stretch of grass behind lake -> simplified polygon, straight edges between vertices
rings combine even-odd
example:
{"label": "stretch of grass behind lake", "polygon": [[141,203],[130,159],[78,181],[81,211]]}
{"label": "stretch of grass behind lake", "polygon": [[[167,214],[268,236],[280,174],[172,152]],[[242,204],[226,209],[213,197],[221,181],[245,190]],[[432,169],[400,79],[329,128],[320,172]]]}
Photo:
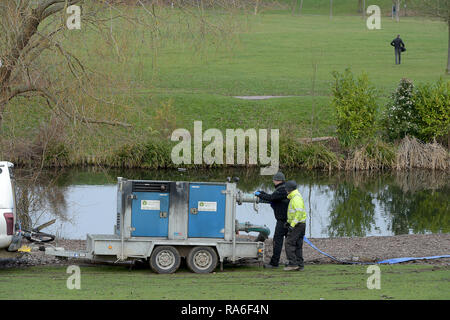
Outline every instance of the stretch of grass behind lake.
{"label": "stretch of grass behind lake", "polygon": [[[111,39],[102,37],[88,28],[67,33],[67,46],[92,70],[99,70],[110,75],[113,88],[99,88],[99,94],[113,95],[116,104],[112,105],[95,101],[91,110],[99,119],[105,116],[132,124],[139,134],[146,134],[148,127],[155,127],[152,118],[164,102],[171,101],[172,108],[170,113],[176,120],[177,127],[192,129],[194,120],[203,120],[203,128],[280,128],[297,137],[333,135],[335,131],[333,111],[330,106],[332,73],[350,67],[355,74],[366,73],[378,91],[380,108],[384,107],[388,97],[402,77],[407,77],[418,83],[433,82],[444,76],[447,57],[447,29],[445,23],[418,18],[404,18],[398,23],[387,17],[382,17],[382,30],[368,31],[365,20],[358,16],[334,16],[309,14],[297,16],[285,11],[267,11],[255,16],[250,14],[225,15],[207,11],[208,20],[221,26],[222,32],[205,35],[206,42],[196,32],[198,28],[191,18],[182,18],[181,14],[167,15],[169,22],[162,30],[158,40],[152,40],[143,26],[126,25],[122,22],[113,24],[115,41],[128,44],[118,58],[113,58],[114,46],[106,46]],[[26,100],[19,99],[12,103],[7,114],[4,129],[17,136],[34,136],[33,130],[41,120],[48,118],[49,114],[44,101]],[[77,127],[71,129],[76,147],[80,154],[103,154],[122,142],[131,134],[122,128],[101,128],[92,132]],[[401,35],[407,48],[400,66],[394,64],[394,52],[389,43],[397,34]],[[255,101],[244,101],[232,97],[240,95],[292,95],[296,97]],[[130,89],[114,88],[114,84],[125,81]],[[312,87],[314,64],[317,68],[314,93]],[[321,13],[325,7],[322,0],[320,7]]]}

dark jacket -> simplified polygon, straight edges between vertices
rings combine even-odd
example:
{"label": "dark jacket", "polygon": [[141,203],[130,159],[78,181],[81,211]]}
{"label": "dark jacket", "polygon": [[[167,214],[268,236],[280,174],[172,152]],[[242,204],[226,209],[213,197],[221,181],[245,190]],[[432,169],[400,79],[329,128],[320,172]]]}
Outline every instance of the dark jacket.
{"label": "dark jacket", "polygon": [[405,45],[402,40],[401,38],[396,38],[391,42],[391,46],[393,46],[397,49],[401,48],[402,46],[404,49]]}
{"label": "dark jacket", "polygon": [[287,199],[287,193],[285,187],[285,183],[283,182],[276,186],[276,188],[272,194],[269,194],[263,191],[262,190],[258,197],[262,200],[260,201],[264,203],[269,203],[274,211],[275,219],[282,221],[287,221],[287,211],[289,203],[289,199]]}

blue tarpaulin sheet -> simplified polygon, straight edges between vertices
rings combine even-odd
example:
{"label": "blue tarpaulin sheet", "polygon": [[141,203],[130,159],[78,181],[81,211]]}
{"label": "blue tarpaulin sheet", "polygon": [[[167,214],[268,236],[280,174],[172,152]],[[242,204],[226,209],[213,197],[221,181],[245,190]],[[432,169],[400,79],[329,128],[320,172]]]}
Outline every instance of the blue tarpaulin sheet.
{"label": "blue tarpaulin sheet", "polygon": [[417,260],[426,260],[435,259],[446,258],[450,258],[450,255],[431,256],[427,257],[413,257],[393,258],[371,263],[367,262],[344,261],[336,258],[324,252],[318,248],[305,236],[304,237],[304,242],[305,242],[309,245],[315,250],[331,259],[344,264],[393,264],[410,261]]}

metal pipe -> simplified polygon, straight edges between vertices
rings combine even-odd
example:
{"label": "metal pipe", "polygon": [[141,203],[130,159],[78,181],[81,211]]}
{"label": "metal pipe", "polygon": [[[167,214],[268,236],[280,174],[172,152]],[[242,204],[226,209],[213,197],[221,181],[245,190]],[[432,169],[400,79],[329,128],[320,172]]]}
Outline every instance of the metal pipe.
{"label": "metal pipe", "polygon": [[259,198],[254,195],[255,194],[244,193],[240,191],[238,193],[238,204],[241,204],[245,202],[248,203],[252,203],[259,202]]}
{"label": "metal pipe", "polygon": [[[126,208],[124,211],[124,207],[122,203],[121,208],[117,208],[117,210],[120,210],[121,218],[121,222],[120,220],[121,226],[120,225],[121,240],[121,256],[119,260],[124,260],[124,242],[125,222],[125,214]],[[118,185],[119,191],[117,197],[121,196],[120,190],[121,192],[123,187],[122,182],[123,178],[122,177],[118,177]],[[122,199],[121,204],[123,200],[124,199]],[[128,201],[128,200],[129,199],[125,200]]]}
{"label": "metal pipe", "polygon": [[245,193],[241,192],[243,191],[238,191],[236,194],[237,203],[240,205],[245,202],[248,203],[253,203],[253,207],[257,214],[259,209],[258,204],[260,200],[260,199],[253,194]]}
{"label": "metal pipe", "polygon": [[251,232],[259,232],[258,236],[257,241],[263,241],[267,239],[270,234],[270,230],[267,226],[255,225],[251,224],[250,222],[240,223],[237,220],[236,222],[237,227],[236,225],[238,231],[244,231],[248,233]]}

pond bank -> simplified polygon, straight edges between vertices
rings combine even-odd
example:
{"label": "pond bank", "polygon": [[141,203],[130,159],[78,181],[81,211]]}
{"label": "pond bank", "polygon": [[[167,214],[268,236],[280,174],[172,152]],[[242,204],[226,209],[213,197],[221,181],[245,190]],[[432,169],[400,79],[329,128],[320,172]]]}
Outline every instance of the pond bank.
{"label": "pond bank", "polygon": [[[450,233],[444,234],[404,235],[390,236],[339,238],[310,238],[311,242],[323,251],[339,259],[351,261],[374,262],[391,258],[408,257],[423,257],[450,254]],[[0,268],[12,268],[34,266],[84,264],[87,262],[80,260],[59,260],[50,256],[46,256],[41,252],[37,251],[26,255],[18,259],[0,262]],[[336,262],[312,249],[309,245],[304,244],[303,251],[306,265],[311,264],[335,264]],[[68,250],[85,250],[85,240],[73,240],[59,239],[53,244],[63,247]],[[426,264],[441,265],[450,266],[450,259],[444,258],[445,259],[425,260],[419,260],[405,263]],[[272,240],[270,237],[265,244],[265,262],[268,263],[272,253]],[[281,257],[281,265],[286,262],[284,247]]]}

